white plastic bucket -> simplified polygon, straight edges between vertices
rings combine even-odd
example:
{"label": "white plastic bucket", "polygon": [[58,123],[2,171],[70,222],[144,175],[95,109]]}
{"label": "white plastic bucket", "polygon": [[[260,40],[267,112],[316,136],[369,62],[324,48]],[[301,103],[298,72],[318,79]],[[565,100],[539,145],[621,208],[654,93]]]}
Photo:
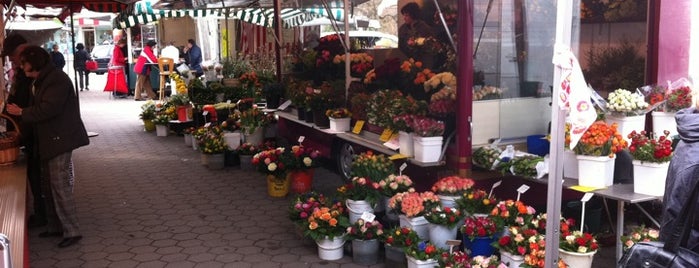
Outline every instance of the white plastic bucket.
{"label": "white plastic bucket", "polygon": [[638,160],[632,160],[634,175],[634,192],[636,193],[657,196],[664,196],[665,184],[669,166],[669,162],[659,163],[642,162]]}
{"label": "white plastic bucket", "polygon": [[168,136],[168,129],[167,125],[161,125],[157,124],[156,127],[156,133],[158,137],[164,137]]}
{"label": "white plastic bucket", "polygon": [[559,249],[559,255],[568,266],[568,267],[581,268],[590,268],[596,251],[585,253],[570,252]]}
{"label": "white plastic bucket", "polygon": [[593,156],[577,155],[578,165],[578,175],[579,185],[589,187],[602,188],[613,185],[613,180],[615,161],[616,156],[612,157],[604,156]]}
{"label": "white plastic bucket", "polygon": [[347,201],[346,199],[346,205],[348,209],[349,213],[349,218],[350,224],[354,224],[356,221],[360,219],[362,214],[365,212],[373,213],[374,211],[372,206],[368,201],[364,200],[352,200],[348,199]]}
{"label": "white plastic bucket", "polygon": [[439,161],[441,155],[442,139],[444,139],[440,136],[432,137],[427,137],[413,136],[414,145],[414,160],[425,163],[435,162]]}
{"label": "white plastic bucket", "polygon": [[524,261],[524,257],[520,255],[515,255],[511,253],[504,251],[500,250],[501,258],[501,262],[506,265],[507,265],[508,268],[519,268],[521,264],[523,264]]}
{"label": "white plastic bucket", "polygon": [[318,249],[318,255],[320,259],[325,260],[338,260],[343,258],[344,254],[343,250],[343,246],[345,242],[344,237],[335,237],[332,239],[322,239],[316,241]]}
{"label": "white plastic bucket", "polygon": [[402,131],[399,131],[399,153],[403,155],[408,157],[412,157],[414,154],[414,143],[413,138],[414,134]]}
{"label": "white plastic bucket", "polygon": [[429,238],[429,231],[428,222],[423,216],[413,217],[408,217],[402,214],[399,217],[399,222],[401,227],[406,227],[410,228],[416,232],[422,241],[427,241]]}
{"label": "white plastic bucket", "polygon": [[429,236],[429,241],[437,247],[445,250],[449,250],[450,246],[446,244],[446,240],[455,240],[457,235],[457,229],[459,228],[458,224],[450,228],[445,225],[442,225],[430,223],[428,224]]}
{"label": "white plastic bucket", "polygon": [[645,129],[645,115],[638,116],[627,116],[623,117],[611,116],[607,116],[605,120],[608,124],[617,123],[618,125],[618,131],[621,135],[627,142],[629,144],[631,143],[631,139],[628,138],[628,134],[629,134],[633,131],[639,132]]}
{"label": "white plastic bucket", "polygon": [[565,178],[572,178],[577,179],[579,175],[578,172],[578,161],[575,154],[572,150],[564,150],[563,159],[564,167],[563,169]]}
{"label": "white plastic bucket", "polygon": [[351,118],[330,118],[329,116],[329,126],[331,131],[338,132],[346,132],[350,130],[350,122]]}
{"label": "white plastic bucket", "polygon": [[668,130],[670,132],[669,136],[671,137],[678,134],[677,127],[675,119],[675,113],[664,112],[660,112],[654,111],[652,114],[652,118],[653,132],[656,137],[663,135],[664,130]]}

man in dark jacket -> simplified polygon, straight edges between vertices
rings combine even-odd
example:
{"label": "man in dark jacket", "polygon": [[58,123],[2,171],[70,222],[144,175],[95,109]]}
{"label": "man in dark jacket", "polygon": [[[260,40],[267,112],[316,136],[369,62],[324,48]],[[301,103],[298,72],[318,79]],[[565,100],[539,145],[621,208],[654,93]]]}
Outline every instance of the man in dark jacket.
{"label": "man in dark jacket", "polygon": [[190,70],[195,72],[196,77],[203,75],[202,60],[202,50],[198,47],[193,39],[189,39],[186,47],[185,51],[188,56],[187,64],[189,65]]}
{"label": "man in dark jacket", "polygon": [[[694,186],[699,179],[699,101],[694,106],[677,112],[675,117],[677,124],[677,129],[681,139],[677,145],[670,164],[666,180],[664,200],[664,205],[660,236],[661,241],[666,241],[671,236],[675,225],[684,219],[678,218],[680,210],[691,194]],[[699,253],[699,203],[693,212],[690,212],[690,216],[694,216],[690,236],[686,248],[687,248]]]}
{"label": "man in dark jacket", "polygon": [[52,51],[50,53],[52,62],[56,68],[61,69],[65,66],[65,59],[63,55],[59,50],[59,48],[58,44],[54,44],[52,47]]}
{"label": "man in dark jacket", "polygon": [[30,106],[22,108],[14,104],[9,104],[7,110],[10,114],[20,116],[23,121],[34,125],[42,166],[42,184],[46,200],[48,224],[46,232],[39,234],[40,237],[63,236],[63,240],[57,246],[62,247],[68,247],[78,242],[82,237],[79,229],[71,182],[71,158],[73,150],[89,144],[88,136],[80,116],[77,98],[73,90],[72,82],[66,73],[55,68],[50,60],[50,56],[46,50],[37,46],[29,46],[20,55],[20,61],[23,69],[27,76],[35,79],[32,89],[33,97]]}

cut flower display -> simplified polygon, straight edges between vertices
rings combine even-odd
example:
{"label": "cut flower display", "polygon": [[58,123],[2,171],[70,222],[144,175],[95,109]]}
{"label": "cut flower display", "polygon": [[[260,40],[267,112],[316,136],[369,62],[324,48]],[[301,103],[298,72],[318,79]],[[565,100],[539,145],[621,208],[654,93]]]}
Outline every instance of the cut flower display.
{"label": "cut flower display", "polygon": [[353,177],[351,182],[337,189],[338,195],[345,199],[356,200],[365,200],[373,205],[377,203],[379,195],[379,184],[368,179],[363,177]]}
{"label": "cut flower display", "polygon": [[314,168],[316,165],[316,159],[320,153],[316,150],[311,149],[300,145],[296,145],[291,147],[292,148],[281,155],[281,160],[287,170],[302,170]]}
{"label": "cut flower display", "polygon": [[389,207],[392,209],[409,217],[415,217],[424,215],[424,213],[439,205],[439,198],[432,192],[426,192],[421,193],[413,192],[408,192],[398,193],[389,199]]}
{"label": "cut flower display", "polygon": [[690,107],[692,104],[692,89],[688,86],[683,86],[676,89],[668,91],[666,96],[665,111],[668,112],[676,112],[682,109]]}
{"label": "cut flower display", "polygon": [[412,188],[413,184],[412,180],[406,175],[399,175],[391,174],[384,179],[379,182],[380,189],[380,193],[384,196],[391,197],[398,193],[411,191],[414,192],[414,188]]}
{"label": "cut flower display", "polygon": [[431,188],[432,192],[443,195],[461,195],[471,189],[474,184],[473,180],[468,178],[464,178],[457,176],[447,176],[449,177],[444,177],[435,182]]}
{"label": "cut flower display", "polygon": [[372,181],[377,182],[385,178],[391,174],[394,173],[395,169],[393,162],[385,155],[381,154],[376,154],[372,151],[367,151],[355,156],[354,160],[351,167],[351,173],[353,177],[362,177],[370,179]]}
{"label": "cut flower display", "polygon": [[330,117],[331,118],[348,118],[352,116],[352,113],[346,108],[337,108],[333,109],[328,109],[326,112],[326,116]]}
{"label": "cut flower display", "polygon": [[383,242],[391,246],[398,247],[403,247],[401,248],[409,247],[421,241],[417,233],[413,230],[407,227],[397,226],[387,231],[386,231],[382,237]]}
{"label": "cut flower display", "polygon": [[411,126],[417,136],[424,137],[429,137],[440,136],[444,134],[445,126],[443,122],[428,117],[420,116],[414,116]]}
{"label": "cut flower display", "polygon": [[536,211],[533,207],[525,205],[522,201],[506,200],[499,202],[492,210],[490,214],[495,222],[497,222],[499,226],[523,226],[529,224],[534,216]]}
{"label": "cut flower display", "polygon": [[607,109],[613,113],[618,113],[627,116],[641,115],[647,113],[646,109],[648,108],[649,104],[644,100],[644,96],[638,92],[632,93],[631,91],[624,89],[618,89],[608,94],[610,95],[608,97]]}
{"label": "cut flower display", "polygon": [[306,224],[308,219],[311,215],[315,209],[320,207],[326,202],[325,198],[322,194],[314,192],[309,192],[298,195],[291,203],[289,211],[289,216],[290,220],[296,224],[301,226]]}
{"label": "cut flower display", "polygon": [[638,160],[643,162],[662,163],[670,161],[673,153],[672,142],[668,136],[670,131],[665,130],[662,136],[658,137],[658,139],[649,139],[646,132],[642,131],[639,133],[634,130],[628,135],[631,140],[631,144],[629,147],[629,151],[634,160]]}
{"label": "cut flower display", "polygon": [[305,234],[315,240],[325,239],[326,237],[330,239],[344,235],[349,224],[349,220],[345,215],[345,208],[341,202],[337,202],[329,206],[323,206],[314,208],[313,212],[309,218],[306,227]]}
{"label": "cut flower display", "polygon": [[462,194],[462,198],[456,199],[457,208],[471,214],[486,214],[490,213],[497,203],[496,197],[489,197],[487,192],[481,189],[472,189],[472,190]]}
{"label": "cut flower display", "polygon": [[472,241],[478,237],[493,237],[499,230],[498,226],[494,220],[489,217],[468,217],[465,222],[461,229],[462,234],[467,237]]}
{"label": "cut flower display", "polygon": [[360,218],[353,224],[347,228],[347,239],[355,240],[367,240],[378,239],[384,234],[383,225],[375,220],[370,222]]}
{"label": "cut flower display", "polygon": [[584,233],[580,231],[571,231],[572,226],[571,221],[561,221],[561,234],[559,248],[565,251],[581,253],[585,253],[592,252],[596,251],[599,247],[596,239],[592,235],[588,233]]}
{"label": "cut flower display", "polygon": [[441,250],[433,244],[428,242],[422,241],[409,247],[405,251],[407,256],[413,257],[417,260],[426,261],[424,260],[432,259],[436,260],[441,254]]}
{"label": "cut flower display", "polygon": [[637,243],[641,242],[645,242],[658,241],[659,239],[659,231],[655,229],[650,228],[646,228],[643,225],[633,229],[630,234],[621,237],[621,241],[624,245],[624,249],[627,250]]}
{"label": "cut flower display", "polygon": [[[613,123],[611,126],[603,121],[596,121],[584,132],[579,142],[573,150],[577,155],[602,156],[611,156],[627,147],[627,142],[617,130],[617,124]],[[569,137],[566,137],[566,144],[569,144]]]}
{"label": "cut flower display", "polygon": [[223,132],[220,127],[216,126],[211,126],[209,127],[202,127],[198,129],[193,133],[193,137],[196,139],[198,147],[202,153],[207,154],[215,154],[222,153],[226,150],[227,146],[223,137]]}
{"label": "cut flower display", "polygon": [[446,207],[443,208],[438,206],[438,207],[433,208],[425,214],[425,219],[429,222],[435,224],[442,225],[451,228],[455,226],[462,220],[464,216],[460,210],[454,208]]}
{"label": "cut flower display", "polygon": [[285,164],[281,161],[281,157],[285,150],[286,149],[282,147],[278,147],[278,148],[266,150],[260,152],[254,155],[252,159],[252,164],[256,166],[259,171],[265,174],[274,175],[279,178],[283,178],[285,174],[286,170]]}

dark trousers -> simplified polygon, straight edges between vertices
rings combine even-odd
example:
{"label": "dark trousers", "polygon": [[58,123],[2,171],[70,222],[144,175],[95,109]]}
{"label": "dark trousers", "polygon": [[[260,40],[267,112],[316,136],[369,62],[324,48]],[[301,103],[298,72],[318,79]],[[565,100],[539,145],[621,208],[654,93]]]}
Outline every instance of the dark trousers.
{"label": "dark trousers", "polygon": [[37,145],[32,144],[25,145],[27,165],[27,176],[30,188],[33,198],[34,217],[38,219],[46,219],[46,207],[44,201],[44,196],[41,187],[41,162],[38,154]]}

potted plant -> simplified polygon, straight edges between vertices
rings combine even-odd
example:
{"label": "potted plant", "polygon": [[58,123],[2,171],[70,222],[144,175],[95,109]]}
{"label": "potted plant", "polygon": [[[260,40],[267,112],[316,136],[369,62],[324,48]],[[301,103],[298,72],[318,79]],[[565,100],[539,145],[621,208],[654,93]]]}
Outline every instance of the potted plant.
{"label": "potted plant", "polygon": [[296,193],[303,193],[311,190],[313,176],[314,174],[314,168],[317,164],[316,159],[319,155],[319,151],[299,145],[293,146],[282,155],[282,160],[285,164],[291,185],[291,190]]}
{"label": "potted plant", "polygon": [[468,178],[464,178],[457,176],[447,176],[442,178],[435,182],[431,188],[432,192],[436,193],[440,199],[442,207],[447,207],[456,208],[456,200],[462,197],[463,194],[470,190],[475,183],[472,179]]}
{"label": "potted plant", "polygon": [[634,192],[636,193],[659,196],[663,196],[665,187],[665,179],[667,175],[670,161],[673,153],[672,142],[668,136],[670,131],[665,130],[664,135],[660,136],[656,139],[650,139],[645,131],[638,133],[634,131],[628,136],[632,139],[629,147],[629,151],[633,159],[632,163],[634,172]]}
{"label": "potted plant", "polygon": [[533,218],[536,211],[533,207],[525,205],[522,201],[516,201],[509,199],[511,200],[504,200],[497,203],[490,213],[492,220],[496,222],[500,227],[523,226],[529,223]]}
{"label": "potted plant", "polygon": [[383,208],[387,217],[390,221],[398,221],[398,213],[394,212],[389,206],[389,199],[393,196],[398,193],[410,191],[416,191],[412,188],[413,184],[412,180],[406,175],[399,175],[391,174],[384,179],[379,182],[381,198],[378,206],[383,206]]}
{"label": "potted plant", "polygon": [[378,263],[379,243],[379,239],[383,234],[383,225],[375,220],[371,221],[361,218],[347,228],[346,239],[347,239],[352,241],[352,251],[353,261],[358,264],[365,265],[372,265]]}
{"label": "potted plant", "polygon": [[141,114],[140,112],[139,117],[142,121],[143,119],[144,127],[145,131],[151,132],[150,131],[155,131],[155,124],[151,121],[156,118],[155,117],[156,115],[155,104],[153,101],[149,100],[141,106]]}
{"label": "potted plant", "polygon": [[263,142],[264,136],[264,127],[267,123],[265,114],[255,105],[253,105],[252,108],[242,111],[240,115],[240,124],[244,134],[245,138],[245,142],[249,142],[255,144],[259,144]]}
{"label": "potted plant", "polygon": [[497,198],[488,195],[488,193],[481,189],[472,189],[462,194],[462,198],[456,199],[457,208],[471,215],[477,216],[480,215],[486,215],[490,213],[497,203]]}
{"label": "potted plant", "polygon": [[491,245],[494,241],[495,234],[501,230],[495,221],[490,217],[467,217],[464,224],[461,228],[461,231],[463,235],[463,244],[465,249],[468,248],[471,252],[471,256],[491,256],[496,249]]}
{"label": "potted plant", "polygon": [[415,116],[412,125],[415,135],[413,138],[414,156],[415,160],[422,162],[438,162],[441,158],[442,143],[444,130],[444,123],[428,117],[419,116]]}
{"label": "potted plant", "polygon": [[538,233],[536,229],[524,228],[517,226],[512,226],[507,233],[498,238],[497,243],[493,244],[500,252],[502,261],[510,267],[519,267],[524,261],[524,257],[528,252],[529,238],[536,236]]}
{"label": "potted plant", "polygon": [[433,244],[423,241],[418,243],[414,244],[406,249],[406,255],[408,263],[408,267],[425,268],[431,268],[437,266],[437,260],[441,254],[441,250]]}
{"label": "potted plant", "polygon": [[457,230],[464,217],[461,211],[455,208],[438,206],[438,207],[433,208],[424,215],[429,224],[428,226],[429,230],[429,241],[438,247],[445,250],[449,250],[449,245],[446,244],[447,240],[456,240]]}
{"label": "potted plant", "polygon": [[343,186],[339,187],[337,191],[339,196],[346,200],[346,206],[349,211],[349,217],[350,223],[356,222],[362,215],[365,212],[373,213],[379,197],[379,184],[363,177],[353,177],[350,183]]}
{"label": "potted plant", "polygon": [[328,109],[325,114],[329,119],[329,126],[331,131],[340,132],[345,132],[350,130],[350,124],[352,113],[346,108],[343,107],[341,108]]}
{"label": "potted plant", "polygon": [[168,132],[168,127],[167,125],[170,120],[169,116],[165,114],[160,114],[155,116],[155,118],[151,121],[155,124],[157,136],[163,136],[161,137],[167,136]]}
{"label": "potted plant", "polygon": [[258,171],[266,175],[268,190],[268,194],[272,197],[283,197],[288,194],[289,182],[288,178],[286,175],[286,167],[282,160],[282,156],[285,152],[285,148],[281,147],[265,150],[264,150],[254,155],[252,159],[252,164],[256,167]]}
{"label": "potted plant", "polygon": [[411,158],[414,154],[413,141],[414,133],[413,135],[414,130],[412,124],[414,120],[415,116],[421,116],[426,114],[427,106],[426,102],[415,100],[412,96],[408,96],[402,99],[398,102],[399,108],[396,113],[389,128],[395,132],[396,130],[399,135],[399,152],[403,155]]}
{"label": "potted plant", "polygon": [[626,141],[617,130],[617,123],[608,124],[603,121],[596,121],[587,129],[573,150],[578,161],[578,173],[579,185],[583,186],[600,188],[608,186],[613,184],[614,162],[615,154],[628,146]]}
{"label": "potted plant", "polygon": [[[605,117],[608,124],[617,123],[619,131],[624,139],[631,131],[635,130],[639,131],[644,129],[645,125],[645,114],[649,105],[645,100],[643,95],[639,92],[633,92],[621,88],[609,93],[607,107],[607,111],[611,113]],[[628,143],[631,140],[626,139]]]}
{"label": "potted plant", "polygon": [[314,209],[312,214],[308,219],[308,223],[306,226],[305,234],[313,239],[318,245],[319,258],[326,260],[337,260],[343,258],[344,235],[349,224],[348,220],[344,213],[345,209],[340,201],[328,206],[322,206]]}
{"label": "potted plant", "polygon": [[362,177],[367,178],[374,182],[377,182],[394,173],[395,167],[392,161],[384,154],[375,154],[373,151],[369,150],[355,156],[351,166],[351,177]]}
{"label": "potted plant", "polygon": [[398,193],[389,199],[389,207],[393,210],[401,213],[399,216],[400,226],[409,227],[416,231],[421,239],[426,240],[429,238],[429,234],[428,223],[424,216],[426,212],[439,205],[439,198],[432,192],[428,191],[423,193],[409,192]]}
{"label": "potted plant", "polygon": [[587,267],[591,267],[594,255],[599,247],[596,239],[591,234],[578,231],[571,231],[572,227],[569,221],[561,221],[561,235],[559,245],[559,249],[560,255],[564,262],[571,267],[579,267],[583,268]]}
{"label": "potted plant", "polygon": [[383,233],[382,240],[385,244],[385,263],[386,267],[397,267],[399,266],[404,267],[406,262],[405,249],[420,242],[420,238],[416,232],[410,228],[405,227],[396,226]]}
{"label": "potted plant", "polygon": [[643,225],[637,227],[632,229],[631,233],[627,235],[623,236],[620,238],[623,245],[625,251],[631,248],[635,244],[640,242],[644,242],[659,241],[659,231],[651,228],[647,228]]}
{"label": "potted plant", "polygon": [[202,153],[202,162],[206,164],[209,169],[223,169],[225,161],[224,154],[227,146],[223,137],[223,133],[220,127],[216,126],[210,126],[201,128],[206,130],[205,133],[198,135],[197,142],[198,140],[198,147]]}

